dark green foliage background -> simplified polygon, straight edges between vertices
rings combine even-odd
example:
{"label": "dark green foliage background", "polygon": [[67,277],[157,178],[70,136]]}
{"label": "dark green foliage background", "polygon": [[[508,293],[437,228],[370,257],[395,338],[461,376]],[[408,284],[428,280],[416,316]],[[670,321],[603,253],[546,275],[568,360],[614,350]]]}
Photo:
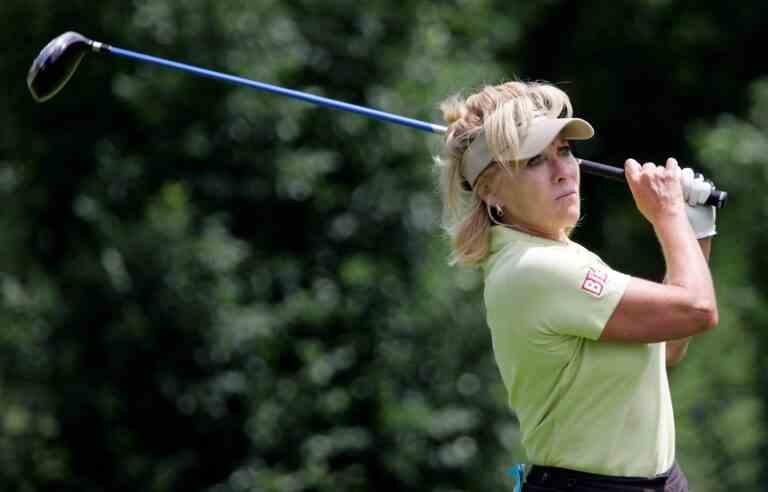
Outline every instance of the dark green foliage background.
{"label": "dark green foliage background", "polygon": [[[483,318],[480,279],[475,271],[449,268],[431,164],[440,137],[119,58],[89,56],[64,91],[45,105],[34,104],[23,82],[32,59],[51,38],[70,29],[111,44],[422,119],[438,122],[437,102],[452,93],[513,77],[555,81],[571,94],[577,113],[595,123],[599,137],[578,147],[581,156],[620,165],[627,157],[660,162],[671,154],[705,173],[733,195],[723,212],[712,260],[721,307],[721,326],[693,341],[687,360],[671,372],[678,427],[678,456],[697,491],[766,489],[766,334],[768,283],[765,276],[768,91],[762,53],[768,34],[762,2],[662,1],[565,2],[283,1],[2,1],[0,108],[0,393],[0,487],[4,490],[173,491],[503,490],[512,486],[503,469],[523,458],[515,417],[508,411]],[[575,237],[622,271],[651,278],[661,277],[664,265],[650,227],[640,218],[624,186],[584,177],[584,220]]]}

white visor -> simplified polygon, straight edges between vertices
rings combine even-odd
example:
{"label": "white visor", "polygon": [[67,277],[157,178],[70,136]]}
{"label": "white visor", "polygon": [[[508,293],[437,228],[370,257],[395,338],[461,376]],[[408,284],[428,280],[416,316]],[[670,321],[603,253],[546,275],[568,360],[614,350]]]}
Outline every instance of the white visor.
{"label": "white visor", "polygon": [[494,161],[526,160],[539,155],[560,133],[566,140],[585,140],[591,138],[594,134],[594,128],[586,121],[579,118],[558,118],[539,117],[532,119],[521,139],[519,151],[515,156],[505,154],[494,156],[489,148],[483,131],[479,132],[462,157],[461,167],[462,175],[470,185],[474,186],[475,182],[481,173]]}

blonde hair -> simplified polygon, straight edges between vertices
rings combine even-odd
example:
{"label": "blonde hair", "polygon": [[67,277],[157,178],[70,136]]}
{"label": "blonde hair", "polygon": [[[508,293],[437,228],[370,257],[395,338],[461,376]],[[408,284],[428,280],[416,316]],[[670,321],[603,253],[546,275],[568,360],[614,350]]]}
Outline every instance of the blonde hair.
{"label": "blonde hair", "polygon": [[[441,102],[440,107],[448,127],[442,152],[435,160],[439,175],[440,190],[443,202],[443,225],[451,240],[452,248],[451,264],[478,265],[489,253],[489,234],[492,223],[489,210],[476,191],[482,183],[496,175],[495,169],[504,169],[509,172],[516,172],[524,163],[514,158],[518,151],[522,132],[534,117],[541,115],[553,118],[572,116],[573,111],[569,96],[551,83],[511,81],[493,86],[486,86],[465,99],[457,94]],[[498,159],[481,174],[476,183],[467,183],[461,172],[462,157],[469,145],[480,132],[484,132],[489,149],[494,156],[512,156],[513,158]]]}

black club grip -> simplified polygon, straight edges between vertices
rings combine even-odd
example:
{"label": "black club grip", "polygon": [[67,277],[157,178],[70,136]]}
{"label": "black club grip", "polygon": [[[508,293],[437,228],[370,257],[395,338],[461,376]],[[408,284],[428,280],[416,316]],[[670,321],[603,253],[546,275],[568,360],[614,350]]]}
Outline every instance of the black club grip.
{"label": "black club grip", "polygon": [[[623,168],[618,167],[584,159],[580,159],[581,168],[586,173],[599,176],[613,180],[622,182],[626,182],[625,176]],[[719,190],[714,187],[704,204],[718,208],[723,208],[727,201],[728,195],[727,191]]]}

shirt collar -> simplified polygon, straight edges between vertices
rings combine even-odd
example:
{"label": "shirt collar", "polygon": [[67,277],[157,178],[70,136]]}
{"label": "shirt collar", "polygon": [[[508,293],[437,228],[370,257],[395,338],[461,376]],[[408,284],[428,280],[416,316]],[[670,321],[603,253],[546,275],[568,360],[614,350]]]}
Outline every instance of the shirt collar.
{"label": "shirt collar", "polygon": [[566,243],[533,235],[508,227],[496,225],[491,227],[490,232],[490,255],[495,254],[509,244],[513,242],[523,241],[544,246],[551,246],[555,245],[568,246],[575,243],[569,240]]}

